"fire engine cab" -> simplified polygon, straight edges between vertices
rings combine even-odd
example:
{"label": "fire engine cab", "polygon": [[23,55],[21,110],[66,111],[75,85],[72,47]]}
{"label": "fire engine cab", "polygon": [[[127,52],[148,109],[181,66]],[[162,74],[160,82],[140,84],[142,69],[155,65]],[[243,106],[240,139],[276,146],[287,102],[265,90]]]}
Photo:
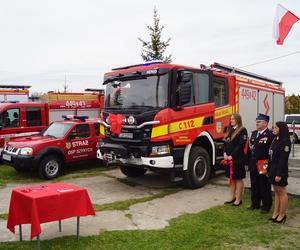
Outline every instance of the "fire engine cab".
{"label": "fire engine cab", "polygon": [[15,138],[6,143],[2,155],[2,160],[6,163],[12,165],[17,171],[30,170],[38,170],[39,176],[45,179],[51,179],[56,177],[61,174],[63,167],[67,164],[90,159],[95,159],[97,148],[100,138],[100,124],[98,119],[87,119],[87,117],[81,116],[66,116],[64,121],[53,122],[53,123],[38,135],[34,135]]}
{"label": "fire engine cab", "polygon": [[147,169],[158,171],[168,171],[173,179],[183,179],[186,185],[191,188],[201,187],[206,184],[211,174],[217,167],[219,162],[223,157],[223,139],[225,131],[229,125],[230,115],[235,112],[239,112],[243,118],[244,125],[250,133],[255,127],[255,119],[258,113],[263,113],[270,116],[270,127],[278,120],[283,120],[284,102],[284,91],[280,82],[255,74],[217,63],[207,67],[203,65],[199,68],[155,62],[114,69],[110,72],[105,74],[103,83],[106,87],[105,104],[102,114],[100,130],[101,136],[100,148],[97,153],[97,157],[110,163],[119,165],[122,172],[127,176],[136,177],[144,175]]}

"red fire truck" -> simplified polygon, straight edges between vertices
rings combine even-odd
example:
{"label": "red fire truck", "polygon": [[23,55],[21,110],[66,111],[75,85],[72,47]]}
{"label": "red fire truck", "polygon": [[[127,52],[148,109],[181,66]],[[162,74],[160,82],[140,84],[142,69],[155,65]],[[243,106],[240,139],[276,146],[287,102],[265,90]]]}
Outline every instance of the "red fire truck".
{"label": "red fire truck", "polygon": [[51,122],[61,120],[62,115],[83,115],[91,117],[91,118],[100,116],[100,112],[103,105],[103,92],[65,93],[50,92],[41,97],[41,102],[6,102],[0,103],[0,151],[2,151],[4,143],[10,139],[10,138],[35,134],[39,132],[51,123]]}
{"label": "red fire truck", "polygon": [[15,138],[6,143],[3,151],[1,155],[4,162],[14,167],[17,171],[32,170],[38,170],[39,176],[45,179],[51,179],[57,177],[62,171],[67,164],[90,159],[96,159],[96,152],[100,138],[99,119],[88,119],[84,116],[66,116],[64,121],[60,121],[54,122],[40,134]]}
{"label": "red fire truck", "polygon": [[168,171],[174,179],[183,179],[188,187],[195,188],[205,185],[213,171],[218,167],[218,163],[223,157],[223,139],[225,131],[229,124],[230,115],[235,112],[239,112],[243,118],[244,126],[250,131],[255,129],[255,119],[258,113],[263,113],[270,116],[270,127],[278,120],[283,120],[284,112],[284,90],[281,82],[235,68],[216,63],[208,67],[202,65],[198,68],[177,65],[157,63],[149,63],[142,65],[137,65],[114,69],[103,77],[106,87],[105,106],[102,113],[100,132],[102,137],[97,157],[111,163],[118,164],[122,172],[127,176],[136,177],[143,175],[148,169],[156,171]]}

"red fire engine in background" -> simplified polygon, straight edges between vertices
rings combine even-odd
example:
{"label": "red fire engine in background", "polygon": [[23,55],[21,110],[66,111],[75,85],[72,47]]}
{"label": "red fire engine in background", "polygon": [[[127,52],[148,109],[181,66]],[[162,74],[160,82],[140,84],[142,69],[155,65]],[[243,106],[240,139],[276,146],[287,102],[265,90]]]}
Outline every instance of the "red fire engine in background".
{"label": "red fire engine in background", "polygon": [[[79,116],[84,115],[92,118],[99,117],[103,104],[104,91],[86,89],[90,92],[74,93],[68,93],[50,92],[41,96],[39,102],[28,102],[28,90],[29,86],[25,89],[21,86],[15,86],[5,85],[6,87],[10,86],[11,90],[8,89],[0,91],[0,98],[3,92],[6,96],[1,104],[0,102],[0,150],[2,151],[5,141],[7,141],[11,138],[30,135],[40,132],[42,130],[52,122],[61,120],[63,115],[77,115]],[[18,97],[22,96],[23,98],[20,103],[20,98],[16,100],[16,96]],[[14,95],[13,98],[10,93]],[[25,100],[24,95],[27,99]]]}
{"label": "red fire engine in background", "polygon": [[148,169],[156,171],[168,171],[173,179],[183,179],[186,185],[191,188],[201,187],[206,184],[212,172],[217,169],[219,161],[223,159],[223,140],[224,134],[229,124],[229,119],[232,113],[239,112],[242,116],[244,125],[249,133],[255,129],[255,119],[258,113],[263,113],[270,116],[270,127],[278,120],[283,120],[284,112],[284,90],[281,82],[235,68],[216,63],[208,67],[195,68],[179,65],[155,63],[130,66],[116,69],[104,75],[104,85],[106,85],[105,106],[102,113],[100,132],[102,137],[97,157],[109,163],[119,165],[122,172],[127,176],[136,177],[143,175]]}

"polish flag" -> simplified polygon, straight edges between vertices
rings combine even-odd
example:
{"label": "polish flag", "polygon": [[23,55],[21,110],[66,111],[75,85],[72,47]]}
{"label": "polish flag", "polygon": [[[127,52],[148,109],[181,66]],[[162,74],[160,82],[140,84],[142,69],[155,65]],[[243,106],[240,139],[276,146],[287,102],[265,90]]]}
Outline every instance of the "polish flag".
{"label": "polish flag", "polygon": [[282,45],[286,37],[294,24],[295,23],[299,20],[300,20],[299,17],[298,17],[281,5],[279,3],[277,6],[274,23],[274,38],[278,41],[276,41],[278,45]]}

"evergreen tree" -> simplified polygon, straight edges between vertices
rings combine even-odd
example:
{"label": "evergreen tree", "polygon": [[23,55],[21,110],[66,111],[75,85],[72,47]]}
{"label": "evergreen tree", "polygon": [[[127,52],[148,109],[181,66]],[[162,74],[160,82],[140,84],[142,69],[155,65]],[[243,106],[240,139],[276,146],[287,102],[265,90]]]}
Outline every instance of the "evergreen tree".
{"label": "evergreen tree", "polygon": [[171,63],[172,61],[171,55],[165,56],[164,55],[166,49],[169,45],[171,38],[168,38],[165,42],[161,41],[161,35],[163,28],[164,30],[164,25],[160,26],[160,18],[158,15],[156,7],[155,6],[153,12],[154,26],[147,25],[147,29],[148,28],[150,32],[150,36],[151,40],[149,41],[144,41],[143,39],[139,38],[138,38],[141,43],[142,43],[142,47],[143,47],[141,55],[143,60],[145,61],[154,60],[161,60],[165,63]]}

